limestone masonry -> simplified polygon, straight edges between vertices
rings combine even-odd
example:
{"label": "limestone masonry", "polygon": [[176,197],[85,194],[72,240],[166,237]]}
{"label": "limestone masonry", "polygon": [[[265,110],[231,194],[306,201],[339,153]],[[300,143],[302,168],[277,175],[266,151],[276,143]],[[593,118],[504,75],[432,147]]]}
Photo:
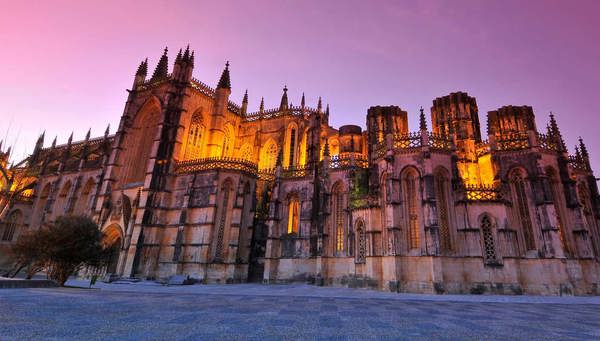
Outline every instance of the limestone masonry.
{"label": "limestone masonry", "polygon": [[[367,110],[365,131],[353,124],[335,128],[329,126],[329,108],[307,106],[303,95],[299,106],[290,106],[286,87],[278,108],[247,112],[248,93],[240,106],[230,101],[231,87],[228,64],[215,89],[193,78],[194,54],[187,49],[178,53],[170,74],[166,48],[149,80],[147,60],[139,65],[116,133],[93,138],[88,134],[84,140],[43,148],[44,134],[25,163],[10,169],[23,183],[35,185],[7,205],[7,215],[0,227],[0,265],[8,263],[10,246],[23,233],[51,223],[60,214],[84,214],[95,219],[116,251],[106,271],[121,277],[162,278],[183,274],[202,281],[224,283],[254,281],[272,283],[302,281],[323,285],[379,288],[387,291],[441,293],[571,294],[600,294],[600,198],[586,147],[580,138],[574,155],[569,155],[553,114],[543,134],[537,130],[532,107],[508,105],[487,113],[487,140],[482,137],[476,99],[461,91],[434,99],[431,109],[431,130],[427,126],[424,109],[420,111],[420,130],[409,132],[407,112],[397,106],[374,106]],[[7,163],[9,151],[0,153],[0,162]]]}

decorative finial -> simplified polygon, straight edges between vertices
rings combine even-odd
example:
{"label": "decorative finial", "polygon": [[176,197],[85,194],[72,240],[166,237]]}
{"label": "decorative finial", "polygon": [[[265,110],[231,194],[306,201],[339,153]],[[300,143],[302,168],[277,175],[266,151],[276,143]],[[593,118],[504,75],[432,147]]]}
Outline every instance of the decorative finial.
{"label": "decorative finial", "polygon": [[168,59],[167,52],[168,54],[168,49],[169,48],[165,47],[163,54],[160,58],[158,63],[151,78],[152,79],[159,79],[166,78],[168,74]]}
{"label": "decorative finial", "polygon": [[88,141],[90,139],[91,133],[91,128],[89,128],[87,132],[85,137],[85,141]]}
{"label": "decorative finial", "polygon": [[579,147],[581,154],[583,158],[589,158],[589,156],[587,148],[581,136],[579,136],[578,139],[579,143]]}
{"label": "decorative finial", "polygon": [[281,99],[279,110],[282,111],[286,110],[289,108],[288,103],[288,99],[287,92],[288,90],[286,85],[284,85],[282,98]]}
{"label": "decorative finial", "polygon": [[217,86],[217,88],[226,89],[231,89],[230,75],[229,68],[229,61],[227,61],[226,64],[225,68],[223,71]]}
{"label": "decorative finial", "polygon": [[301,108],[305,108],[305,96],[303,91],[301,101]]}
{"label": "decorative finial", "polygon": [[317,109],[320,113],[322,110],[322,99],[320,95],[319,97],[317,107]]}
{"label": "decorative finial", "polygon": [[421,106],[419,110],[420,110],[420,130],[425,131],[427,131],[427,127],[426,120],[423,107]]}
{"label": "decorative finial", "polygon": [[248,103],[248,91],[246,88],[245,93],[243,99],[242,103],[243,102],[244,103]]}
{"label": "decorative finial", "polygon": [[259,109],[260,113],[263,113],[264,111],[264,97],[261,97],[260,107]]}

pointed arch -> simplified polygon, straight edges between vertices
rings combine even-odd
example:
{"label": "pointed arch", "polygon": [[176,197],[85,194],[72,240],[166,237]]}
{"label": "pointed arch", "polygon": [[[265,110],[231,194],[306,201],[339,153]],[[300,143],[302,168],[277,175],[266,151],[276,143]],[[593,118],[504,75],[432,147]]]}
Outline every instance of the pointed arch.
{"label": "pointed arch", "polygon": [[184,151],[184,160],[197,159],[201,158],[203,155],[205,143],[205,139],[206,131],[202,114],[202,110],[200,109],[193,114],[191,118],[190,123],[188,130],[187,138]]}
{"label": "pointed arch", "polygon": [[366,259],[366,229],[365,224],[363,219],[358,219],[355,224],[356,228],[355,240],[356,247],[355,263],[365,263]]}
{"label": "pointed arch", "polygon": [[298,155],[297,151],[298,145],[298,126],[294,121],[288,124],[286,131],[285,140],[284,158],[283,161],[284,166],[288,167],[292,167],[296,165]]}
{"label": "pointed arch", "polygon": [[494,219],[487,213],[485,213],[480,216],[479,223],[481,232],[482,244],[482,250],[485,264],[499,264],[499,257],[497,253],[496,244],[494,233],[495,229]]}
{"label": "pointed arch", "polygon": [[421,229],[420,208],[421,204],[420,185],[420,178],[419,173],[416,168],[409,166],[404,169],[401,174],[402,184],[404,196],[405,208],[406,225],[408,228],[408,243],[409,249],[417,249],[421,248]]}
{"label": "pointed arch", "polygon": [[302,166],[306,164],[307,160],[307,148],[308,132],[308,128],[306,128],[302,133],[300,139],[299,154],[298,165]]}
{"label": "pointed arch", "polygon": [[531,219],[527,193],[528,182],[526,180],[527,173],[522,168],[514,168],[509,174],[509,178],[513,199],[513,208],[516,210],[515,215],[518,222],[521,227],[526,250],[532,250],[536,249],[533,228]]}
{"label": "pointed arch", "polygon": [[262,149],[260,154],[259,165],[259,169],[271,169],[275,168],[276,162],[277,162],[278,152],[279,151],[277,145],[273,139],[269,139],[265,144]]}
{"label": "pointed arch", "polygon": [[124,168],[124,174],[123,178],[126,183],[139,182],[143,182],[147,172],[148,160],[150,159],[154,142],[157,137],[159,123],[161,116],[161,107],[160,102],[157,98],[153,96],[143,105],[134,118],[132,126],[126,132],[125,143],[125,151],[123,160]]}
{"label": "pointed arch", "polygon": [[91,204],[90,201],[95,184],[95,181],[93,177],[89,177],[82,188],[78,199],[76,205],[75,212],[78,214],[89,214]]}
{"label": "pointed arch", "polygon": [[227,255],[226,254],[225,245],[230,223],[230,219],[229,214],[232,201],[235,200],[235,196],[233,182],[230,178],[226,178],[222,183],[219,195],[220,201],[219,199],[220,210],[216,227],[213,244],[214,254],[214,260],[217,262],[222,262]]}
{"label": "pointed arch", "polygon": [[347,245],[346,244],[347,233],[346,228],[346,203],[344,183],[339,179],[332,187],[331,192],[331,209],[332,215],[331,224],[334,237],[334,252],[339,255],[343,254],[346,250]]}
{"label": "pointed arch", "polygon": [[299,234],[299,228],[300,206],[300,202],[298,194],[294,192],[288,195],[288,211],[287,230],[287,234],[293,234],[291,233]]}
{"label": "pointed arch", "polygon": [[58,193],[58,197],[54,204],[53,212],[54,211],[55,212],[55,216],[62,215],[66,211],[68,199],[71,190],[72,184],[71,180],[67,180],[61,188],[59,192]]}
{"label": "pointed arch", "polygon": [[247,142],[240,147],[239,155],[238,155],[240,159],[251,161],[254,161],[254,149],[251,143]]}
{"label": "pointed arch", "polygon": [[554,168],[549,166],[550,167],[546,167],[546,175],[549,181],[550,193],[551,194],[555,212],[557,225],[562,248],[565,253],[569,254],[571,253],[567,237],[565,219],[564,208],[566,207],[563,195],[561,188],[561,183],[557,173]]}
{"label": "pointed arch", "polygon": [[106,267],[106,273],[117,273],[117,269],[119,261],[120,256],[120,252],[123,247],[124,240],[123,236],[123,230],[119,225],[115,224],[111,224],[103,229],[103,236],[102,243],[104,247],[111,250],[107,263]]}
{"label": "pointed arch", "polygon": [[439,240],[440,250],[443,254],[452,250],[452,236],[450,232],[451,227],[450,222],[450,213],[449,200],[451,188],[450,187],[450,182],[449,171],[443,167],[438,167],[434,173],[435,196],[437,200],[437,207],[439,230]]}
{"label": "pointed arch", "polygon": [[233,153],[234,146],[235,132],[233,127],[230,123],[226,123],[223,129],[224,134],[223,137],[222,153],[221,156],[224,157],[232,157]]}
{"label": "pointed arch", "polygon": [[19,210],[13,210],[7,217],[4,223],[4,232],[3,230],[1,241],[11,242],[16,238],[14,237],[19,235],[20,231],[19,231],[23,223],[23,213]]}

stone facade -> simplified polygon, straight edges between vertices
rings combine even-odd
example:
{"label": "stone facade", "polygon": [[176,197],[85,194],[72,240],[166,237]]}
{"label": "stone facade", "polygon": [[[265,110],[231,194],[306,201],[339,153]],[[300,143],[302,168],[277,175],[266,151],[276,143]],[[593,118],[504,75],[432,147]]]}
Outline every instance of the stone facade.
{"label": "stone facade", "polygon": [[215,90],[192,77],[194,54],[187,49],[178,54],[171,74],[166,50],[149,80],[147,61],[140,63],[116,133],[75,142],[43,148],[43,135],[25,165],[15,170],[34,180],[36,186],[26,199],[15,201],[0,232],[15,229],[11,241],[27,229],[37,229],[63,214],[86,214],[97,221],[116,250],[107,271],[125,277],[164,278],[174,275],[187,275],[205,282],[234,282],[257,281],[272,283],[298,281],[405,292],[450,293],[600,294],[600,197],[584,143],[580,140],[574,156],[569,155],[552,114],[545,135],[538,131],[531,106],[505,106],[487,114],[487,140],[482,139],[476,99],[460,91],[434,100],[431,109],[432,130],[428,129],[424,110],[420,110],[420,130],[409,133],[407,112],[396,106],[373,106],[367,112],[366,131],[352,124],[336,129],[328,125],[329,107],[308,108],[302,95],[300,107],[289,104],[285,87],[279,108],[249,113],[247,92],[241,105],[230,102],[231,86],[228,64]]}

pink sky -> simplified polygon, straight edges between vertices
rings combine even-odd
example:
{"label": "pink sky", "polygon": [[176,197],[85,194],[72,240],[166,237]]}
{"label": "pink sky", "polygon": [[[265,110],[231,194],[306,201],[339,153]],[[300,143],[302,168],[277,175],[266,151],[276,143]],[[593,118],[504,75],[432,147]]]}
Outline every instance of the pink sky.
{"label": "pink sky", "polygon": [[227,59],[231,61],[232,99],[239,103],[245,89],[249,90],[251,110],[256,110],[262,95],[268,107],[278,106],[283,86],[287,83],[291,102],[299,105],[301,93],[305,91],[308,104],[315,106],[318,95],[331,105],[331,124],[336,127],[345,124],[358,124],[364,127],[366,111],[370,105],[398,105],[409,112],[410,126],[416,130],[418,107],[430,108],[432,99],[456,91],[465,91],[477,98],[484,136],[487,111],[509,104],[533,106],[540,129],[545,127],[549,110],[554,112],[570,150],[581,134],[592,153],[594,170],[600,170],[600,110],[597,103],[600,92],[600,25],[597,20],[600,1],[315,1],[97,1],[43,1],[35,2],[2,0],[0,15],[0,140],[8,132],[8,144],[17,143],[15,157],[20,158],[32,149],[38,134],[46,130],[46,146],[56,134],[60,143],[64,143],[72,130],[76,140],[82,139],[90,126],[94,136],[100,135],[108,123],[117,126],[137,66],[143,58],[149,57],[151,73],[165,45],[170,47],[172,63],[175,51],[189,43],[196,53],[194,76],[214,86]]}

